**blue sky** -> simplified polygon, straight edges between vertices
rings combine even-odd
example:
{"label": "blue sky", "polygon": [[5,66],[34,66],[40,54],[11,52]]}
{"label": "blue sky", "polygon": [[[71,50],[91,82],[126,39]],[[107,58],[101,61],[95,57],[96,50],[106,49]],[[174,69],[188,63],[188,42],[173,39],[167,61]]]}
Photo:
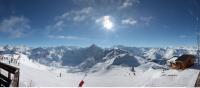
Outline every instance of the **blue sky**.
{"label": "blue sky", "polygon": [[194,27],[200,28],[197,22],[199,16],[200,18],[200,2],[197,0],[0,0],[0,45],[4,45],[8,44],[13,45],[24,45],[36,47],[41,46],[58,46],[62,45],[69,46],[88,46],[95,43],[96,44],[103,47],[109,47],[115,45],[137,46],[142,47],[155,47],[178,46],[194,46],[196,42],[197,29]]}

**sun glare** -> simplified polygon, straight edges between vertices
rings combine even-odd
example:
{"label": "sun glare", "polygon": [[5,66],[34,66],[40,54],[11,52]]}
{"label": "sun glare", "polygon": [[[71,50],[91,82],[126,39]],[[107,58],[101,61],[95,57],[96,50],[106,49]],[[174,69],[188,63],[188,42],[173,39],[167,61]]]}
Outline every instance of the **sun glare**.
{"label": "sun glare", "polygon": [[105,29],[111,31],[109,30],[113,30],[113,26],[114,26],[112,21],[110,20],[110,16],[104,16],[103,19],[103,26]]}

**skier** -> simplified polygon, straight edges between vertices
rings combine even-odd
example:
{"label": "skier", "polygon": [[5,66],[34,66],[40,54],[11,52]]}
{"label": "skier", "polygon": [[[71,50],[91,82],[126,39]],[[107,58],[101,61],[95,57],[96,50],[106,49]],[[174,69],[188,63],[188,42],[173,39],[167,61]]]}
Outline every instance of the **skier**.
{"label": "skier", "polygon": [[86,78],[85,77],[87,77],[87,73],[85,73],[84,77],[83,77],[79,84],[79,87],[82,87],[84,83],[84,81],[82,81]]}
{"label": "skier", "polygon": [[84,81],[82,79],[79,84],[79,87],[82,87],[84,83]]}
{"label": "skier", "polygon": [[133,75],[137,75],[135,73],[135,70],[133,66],[131,70],[133,73]]}
{"label": "skier", "polygon": [[30,80],[30,88],[32,85],[32,80]]}
{"label": "skier", "polygon": [[61,76],[61,71],[60,73],[60,78]]}
{"label": "skier", "polygon": [[165,70],[163,68],[162,72],[163,74]]}

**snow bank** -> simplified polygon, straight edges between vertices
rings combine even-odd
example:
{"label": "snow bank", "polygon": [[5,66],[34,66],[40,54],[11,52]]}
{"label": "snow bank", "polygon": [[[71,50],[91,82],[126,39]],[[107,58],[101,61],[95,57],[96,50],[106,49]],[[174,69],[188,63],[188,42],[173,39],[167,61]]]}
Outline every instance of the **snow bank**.
{"label": "snow bank", "polygon": [[[134,68],[136,72],[134,76],[132,71],[130,71],[131,67],[116,66],[112,66],[112,69],[107,70],[105,69],[101,69],[101,71],[98,71],[94,73],[91,72],[87,73],[87,77],[84,77],[85,73],[80,73],[82,72],[76,73],[68,73],[65,69],[61,68],[57,68],[57,70],[50,70],[49,71],[50,67],[39,68],[37,63],[32,63],[31,61],[23,59],[20,68],[21,68],[20,81],[20,86],[27,87],[31,86],[42,87],[77,87],[80,80],[84,79],[85,83],[84,84],[85,87],[142,87],[146,86],[151,87],[161,87],[159,86],[166,87],[174,86],[183,87],[193,87],[197,78],[199,71],[194,69],[188,69],[181,71],[174,70],[172,69],[164,71],[161,69],[154,69],[150,68],[146,70],[140,70],[146,67],[144,66]],[[150,64],[146,64],[146,66],[152,66],[152,64],[148,63]],[[62,76],[60,78],[59,76],[61,72]],[[112,63],[107,62],[107,64],[111,64]]]}

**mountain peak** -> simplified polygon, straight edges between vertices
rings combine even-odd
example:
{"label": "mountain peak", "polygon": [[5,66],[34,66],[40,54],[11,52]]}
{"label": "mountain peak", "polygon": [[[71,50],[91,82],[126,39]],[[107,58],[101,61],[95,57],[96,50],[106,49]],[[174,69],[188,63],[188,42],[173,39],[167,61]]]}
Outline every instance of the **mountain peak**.
{"label": "mountain peak", "polygon": [[89,48],[101,48],[95,44],[91,44],[93,45],[89,46]]}

